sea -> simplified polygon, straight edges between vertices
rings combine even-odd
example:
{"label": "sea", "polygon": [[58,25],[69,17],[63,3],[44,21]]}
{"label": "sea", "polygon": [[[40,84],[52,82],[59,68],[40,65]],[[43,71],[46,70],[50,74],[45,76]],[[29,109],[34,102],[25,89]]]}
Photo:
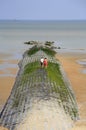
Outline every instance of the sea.
{"label": "sea", "polygon": [[50,41],[54,41],[55,45],[56,46],[60,46],[62,51],[68,50],[71,51],[71,50],[76,51],[81,51],[86,52],[86,22],[85,20],[77,21],[72,20],[70,21],[62,20],[64,21],[50,20],[13,20],[0,20],[0,59],[2,59],[2,56],[6,61],[6,57],[8,59],[21,59],[23,54],[26,50],[30,48],[31,47],[25,44],[24,43],[24,42],[32,40],[40,41],[41,42]]}
{"label": "sea", "polygon": [[23,50],[25,48],[27,48],[27,46],[23,43],[30,40],[43,41],[55,41],[55,42],[57,46],[61,46],[61,48],[76,49],[86,49],[86,21],[52,21],[54,20],[49,21],[43,20],[45,21],[41,21],[33,20],[35,21],[27,20],[29,21],[21,20],[0,20],[0,54],[1,52],[5,53],[8,52],[10,53],[15,52],[19,52]]}

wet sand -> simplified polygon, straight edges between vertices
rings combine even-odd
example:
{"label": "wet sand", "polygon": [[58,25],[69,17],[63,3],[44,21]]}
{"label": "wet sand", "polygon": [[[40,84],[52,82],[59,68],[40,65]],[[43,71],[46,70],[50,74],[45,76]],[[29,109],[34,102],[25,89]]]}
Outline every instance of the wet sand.
{"label": "wet sand", "polygon": [[1,127],[0,126],[0,130],[9,130],[7,128]]}
{"label": "wet sand", "polygon": [[[9,96],[15,81],[16,76],[18,71],[18,67],[14,67],[10,68],[8,65],[8,67],[3,64],[6,63],[10,65],[10,64],[15,65],[16,64],[17,65],[19,61],[17,58],[17,60],[13,59],[9,59],[9,57],[13,56],[9,54],[4,55],[6,54],[0,54],[0,65],[5,66],[5,68],[0,69],[0,112],[3,107]],[[0,129],[1,130],[8,130],[8,129],[1,126]]]}
{"label": "wet sand", "polygon": [[86,59],[86,54],[82,54],[70,53],[58,53],[56,57],[58,58],[61,63],[67,75],[67,76],[69,79],[71,83],[73,91],[74,91],[76,98],[79,110],[80,118],[75,124],[74,128],[71,130],[86,130],[86,74],[82,73],[83,68],[84,67],[76,62],[79,60]]}
{"label": "wet sand", "polygon": [[[18,67],[12,68],[14,67],[10,68],[9,69],[9,65],[7,69],[7,67],[3,69],[0,69],[0,110],[2,108],[9,96],[12,88],[14,84],[16,76],[18,71]],[[16,64],[17,65],[19,61],[17,60],[5,60],[1,59],[0,61],[0,65],[2,65],[3,66],[6,61],[7,63],[8,64]]]}

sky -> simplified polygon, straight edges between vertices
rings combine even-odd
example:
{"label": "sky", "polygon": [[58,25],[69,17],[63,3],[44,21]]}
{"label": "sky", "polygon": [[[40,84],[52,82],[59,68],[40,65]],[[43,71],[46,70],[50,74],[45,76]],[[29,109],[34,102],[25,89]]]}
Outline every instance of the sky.
{"label": "sky", "polygon": [[0,0],[0,20],[8,19],[17,20],[86,20],[86,0]]}

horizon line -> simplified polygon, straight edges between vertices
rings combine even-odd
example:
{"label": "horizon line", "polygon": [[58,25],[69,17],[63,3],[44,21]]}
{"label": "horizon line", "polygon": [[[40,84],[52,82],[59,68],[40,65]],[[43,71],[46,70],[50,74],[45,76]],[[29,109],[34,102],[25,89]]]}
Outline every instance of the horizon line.
{"label": "horizon line", "polygon": [[0,21],[86,21],[86,19],[0,19]]}

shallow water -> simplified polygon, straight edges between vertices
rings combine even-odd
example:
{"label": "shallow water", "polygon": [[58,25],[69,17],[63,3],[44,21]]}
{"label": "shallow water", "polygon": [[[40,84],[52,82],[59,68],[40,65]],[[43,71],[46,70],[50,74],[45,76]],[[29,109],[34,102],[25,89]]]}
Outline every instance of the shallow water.
{"label": "shallow water", "polygon": [[[11,60],[20,59],[18,60],[22,59],[22,56],[25,51],[31,47],[32,46],[25,45],[24,42],[27,41],[32,40],[43,41],[47,41],[47,40],[51,41],[55,41],[55,45],[58,46],[62,46],[60,47],[65,49],[58,50],[56,51],[65,52],[75,52],[86,53],[86,21],[9,21],[11,20],[7,21],[2,20],[4,21],[0,21],[0,59],[3,60],[8,60],[13,59]],[[7,66],[10,67],[15,68],[15,65],[7,64],[9,63],[5,64],[4,63],[0,65],[0,69],[7,68]],[[6,56],[2,56],[3,53]]]}
{"label": "shallow water", "polygon": [[19,66],[17,64],[13,64],[6,62],[2,63],[4,64],[0,64],[0,70],[4,70],[6,68],[15,68]]}
{"label": "shallow water", "polygon": [[85,62],[86,59],[83,60],[85,61],[76,61],[81,65],[86,66],[86,60]]}
{"label": "shallow water", "polygon": [[81,73],[86,74],[86,59],[82,59],[81,61],[77,61],[78,64],[82,65],[82,67],[85,68],[81,70]]}
{"label": "shallow water", "polygon": [[24,41],[35,40],[40,41],[44,41],[48,40],[55,41],[57,46],[61,46],[62,48],[66,48],[71,49],[69,48],[76,49],[86,49],[86,21],[0,21],[0,52],[21,52],[28,48],[28,46],[22,43],[26,42]]}
{"label": "shallow water", "polygon": [[86,69],[82,70],[82,73],[85,74],[86,74]]}

